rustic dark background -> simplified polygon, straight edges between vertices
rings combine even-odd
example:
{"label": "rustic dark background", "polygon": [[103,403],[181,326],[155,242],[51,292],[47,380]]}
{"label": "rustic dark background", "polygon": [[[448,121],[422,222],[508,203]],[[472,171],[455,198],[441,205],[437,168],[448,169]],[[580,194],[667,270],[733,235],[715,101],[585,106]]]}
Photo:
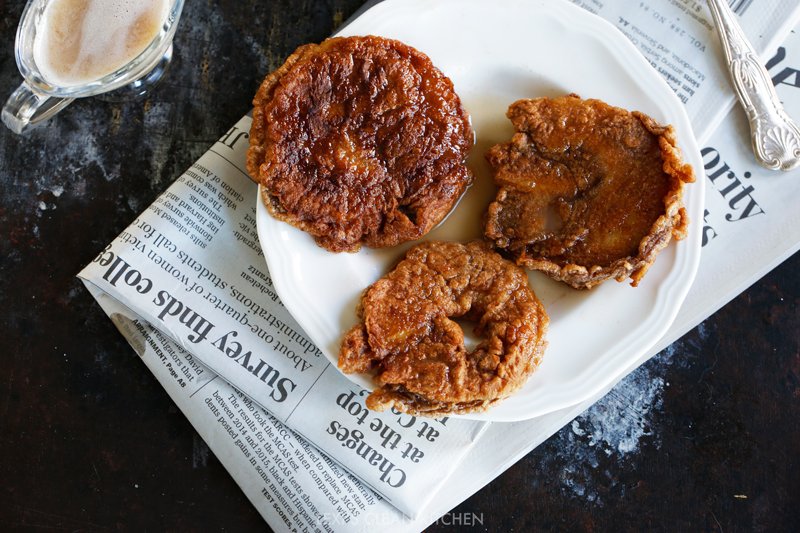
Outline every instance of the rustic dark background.
{"label": "rustic dark background", "polygon": [[[74,275],[245,112],[260,80],[299,44],[323,39],[362,3],[357,0],[224,0],[219,2],[188,0],[175,43],[175,60],[167,78],[143,103],[113,104],[94,99],[77,102],[45,126],[22,139],[0,129],[0,515],[2,530],[261,530],[267,527],[224,469],[76,279]],[[800,255],[796,255],[635,373],[602,401],[429,529],[433,531],[473,530],[477,531],[600,530],[788,531],[800,524],[800,385],[800,318],[798,314]],[[4,100],[20,81],[13,58],[14,32],[24,1],[0,0],[0,95]]]}

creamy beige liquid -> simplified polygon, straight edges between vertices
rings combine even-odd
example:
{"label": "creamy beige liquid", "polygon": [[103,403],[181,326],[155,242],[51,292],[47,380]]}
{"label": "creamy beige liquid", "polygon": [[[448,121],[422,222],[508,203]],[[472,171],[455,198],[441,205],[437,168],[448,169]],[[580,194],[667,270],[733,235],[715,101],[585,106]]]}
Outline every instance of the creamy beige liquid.
{"label": "creamy beige liquid", "polygon": [[42,75],[51,83],[64,86],[73,86],[96,80],[113,72],[132,60],[146,48],[158,34],[168,12],[169,2],[165,0],[51,0],[45,8],[34,45],[34,59]]}

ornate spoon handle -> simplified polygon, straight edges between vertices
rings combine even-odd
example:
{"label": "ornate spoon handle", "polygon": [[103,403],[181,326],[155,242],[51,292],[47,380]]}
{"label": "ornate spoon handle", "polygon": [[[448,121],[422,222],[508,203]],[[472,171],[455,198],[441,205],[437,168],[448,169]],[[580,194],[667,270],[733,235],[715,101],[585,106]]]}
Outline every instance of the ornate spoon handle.
{"label": "ornate spoon handle", "polygon": [[708,0],[725,54],[734,88],[746,112],[750,124],[752,145],[756,158],[762,166],[775,170],[791,170],[800,165],[800,130],[783,109],[767,71],[760,61],[754,49],[747,39],[726,1],[722,0]]}

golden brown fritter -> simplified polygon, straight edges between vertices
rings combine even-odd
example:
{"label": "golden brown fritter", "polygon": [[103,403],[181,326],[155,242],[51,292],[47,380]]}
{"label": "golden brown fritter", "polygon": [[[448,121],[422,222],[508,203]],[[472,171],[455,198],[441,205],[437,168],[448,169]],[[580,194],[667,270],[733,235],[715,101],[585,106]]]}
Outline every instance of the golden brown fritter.
{"label": "golden brown fritter", "polygon": [[[522,269],[493,252],[485,242],[476,241],[471,243],[426,242],[411,249],[396,268],[365,290],[358,311],[362,322],[347,333],[341,347],[338,364],[345,373],[373,372],[379,387],[368,396],[366,403],[370,409],[381,411],[392,407],[408,413],[430,416],[481,411],[509,395],[523,384],[540,362],[546,343],[544,338],[549,322],[547,314],[528,284],[528,277]],[[481,342],[470,352],[465,346],[463,331],[455,319],[472,321]]]}
{"label": "golden brown fritter", "polygon": [[507,113],[517,132],[509,143],[493,146],[486,155],[500,190],[487,212],[485,236],[524,267],[539,270],[578,289],[590,288],[611,277],[621,281],[630,276],[635,287],[661,250],[673,239],[683,239],[688,221],[682,201],[683,184],[694,181],[691,165],[682,163],[672,126],[661,126],[644,114],[609,106],[600,100],[582,100],[576,94],[562,97],[521,100],[511,105]]}
{"label": "golden brown fritter", "polygon": [[280,68],[265,78],[255,97],[247,165],[249,174],[263,186],[263,199],[271,214],[311,234],[320,246],[332,251],[357,251],[363,243],[370,247],[384,247],[419,238],[441,222],[473,179],[464,162],[474,140],[469,118],[450,82],[423,53],[398,41],[372,36],[329,39],[320,44],[300,46]]}

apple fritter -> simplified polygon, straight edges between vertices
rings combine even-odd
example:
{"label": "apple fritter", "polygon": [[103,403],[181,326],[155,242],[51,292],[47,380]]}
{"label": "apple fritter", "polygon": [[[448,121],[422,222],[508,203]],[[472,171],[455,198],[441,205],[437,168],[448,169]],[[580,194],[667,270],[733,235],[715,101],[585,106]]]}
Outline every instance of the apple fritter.
{"label": "apple fritter", "polygon": [[372,36],[328,39],[320,44],[301,45],[275,72],[267,76],[255,95],[247,168],[252,178],[262,185],[263,200],[272,215],[311,234],[319,245],[333,252],[356,251],[363,245],[375,248],[386,247],[422,237],[445,217],[473,179],[464,162],[474,141],[470,122],[451,81],[421,52],[396,40]]}
{"label": "apple fritter", "polygon": [[[408,413],[429,416],[482,411],[509,395],[522,386],[541,360],[546,344],[544,337],[549,323],[548,315],[530,287],[526,272],[490,249],[487,242],[477,241],[466,244],[434,241],[423,243],[411,249],[395,269],[364,291],[358,311],[361,322],[346,334],[340,350],[338,365],[346,373],[372,372],[379,387],[368,396],[366,403],[370,409],[381,411],[392,407]],[[469,321],[475,324],[474,332],[481,340],[471,351],[466,348],[463,330],[456,320]]]}
{"label": "apple fritter", "polygon": [[595,99],[584,100],[573,94],[562,97],[521,100],[511,105],[507,114],[517,132],[509,142],[491,147],[486,156],[492,168],[498,191],[495,201],[488,208],[484,234],[497,248],[523,266],[541,271],[578,289],[588,289],[611,277],[621,282],[630,276],[633,287],[638,284],[661,250],[674,238],[678,240],[685,236],[688,220],[682,201],[683,185],[695,180],[691,166],[682,162],[672,127],[660,125],[644,114],[614,107]]}

